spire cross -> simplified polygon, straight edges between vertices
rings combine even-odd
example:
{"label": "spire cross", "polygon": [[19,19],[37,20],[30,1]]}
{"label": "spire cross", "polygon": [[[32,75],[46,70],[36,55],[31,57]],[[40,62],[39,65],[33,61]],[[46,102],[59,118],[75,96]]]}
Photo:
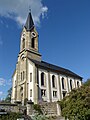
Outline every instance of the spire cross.
{"label": "spire cross", "polygon": [[31,12],[31,7],[29,5],[29,12]]}

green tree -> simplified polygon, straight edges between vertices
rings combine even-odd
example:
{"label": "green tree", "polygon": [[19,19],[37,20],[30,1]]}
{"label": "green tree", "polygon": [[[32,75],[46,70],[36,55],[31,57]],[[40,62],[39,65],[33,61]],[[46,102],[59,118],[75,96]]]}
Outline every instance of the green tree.
{"label": "green tree", "polygon": [[8,93],[5,99],[5,102],[10,102],[11,100],[12,89],[11,87],[8,91]]}
{"label": "green tree", "polygon": [[66,117],[67,118],[69,118],[69,120],[90,120],[90,79],[88,79],[87,82],[84,83],[81,87],[77,89],[73,89],[70,93],[70,95],[66,97],[61,101],[60,100],[60,104],[62,111],[62,115]]}

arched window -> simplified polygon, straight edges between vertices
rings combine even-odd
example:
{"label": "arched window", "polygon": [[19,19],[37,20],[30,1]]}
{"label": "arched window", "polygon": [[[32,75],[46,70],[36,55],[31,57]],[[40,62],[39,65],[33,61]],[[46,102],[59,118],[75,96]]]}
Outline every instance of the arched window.
{"label": "arched window", "polygon": [[31,40],[31,47],[34,48],[35,48],[35,40],[34,36]]}
{"label": "arched window", "polygon": [[23,99],[23,87],[20,88],[21,100]]}
{"label": "arched window", "polygon": [[23,87],[21,87],[20,90],[21,93],[23,91]]}
{"label": "arched window", "polygon": [[22,47],[24,50],[25,46],[25,38],[23,38],[23,42]]}
{"label": "arched window", "polygon": [[32,82],[32,73],[30,73],[30,82]]}
{"label": "arched window", "polygon": [[55,78],[55,77],[56,76],[52,75],[52,87],[56,87],[55,81],[56,83]]}
{"label": "arched window", "polygon": [[79,81],[77,81],[77,86],[79,89]]}
{"label": "arched window", "polygon": [[44,86],[45,85],[44,80],[45,75],[42,71],[41,76],[41,86]]}
{"label": "arched window", "polygon": [[22,71],[21,73],[21,81],[22,79]]}
{"label": "arched window", "polygon": [[62,79],[62,89],[65,89],[64,80],[63,76]]}
{"label": "arched window", "polygon": [[25,72],[23,70],[23,81],[25,77]]}
{"label": "arched window", "polygon": [[72,91],[72,80],[70,78],[70,88]]}
{"label": "arched window", "polygon": [[30,97],[32,97],[32,89],[30,89]]}

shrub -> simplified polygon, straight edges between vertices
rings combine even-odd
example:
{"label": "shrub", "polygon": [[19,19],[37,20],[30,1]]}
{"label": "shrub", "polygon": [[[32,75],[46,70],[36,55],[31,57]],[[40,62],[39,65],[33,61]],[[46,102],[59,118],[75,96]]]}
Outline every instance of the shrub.
{"label": "shrub", "polygon": [[32,119],[33,120],[49,120],[45,115],[41,115],[37,114],[33,116]]}
{"label": "shrub", "polygon": [[39,114],[43,114],[41,108],[42,107],[38,104],[34,104],[33,107]]}
{"label": "shrub", "polygon": [[82,85],[79,89],[74,89],[70,92],[69,96],[65,97],[61,102],[60,100],[61,111],[62,109],[62,115],[66,117],[67,118],[69,118],[69,120],[90,120],[90,80],[87,81],[87,82]]}
{"label": "shrub", "polygon": [[22,116],[22,114],[18,113],[13,113],[11,112],[6,115],[4,115],[0,116],[0,120],[17,120],[17,118],[21,118]]}

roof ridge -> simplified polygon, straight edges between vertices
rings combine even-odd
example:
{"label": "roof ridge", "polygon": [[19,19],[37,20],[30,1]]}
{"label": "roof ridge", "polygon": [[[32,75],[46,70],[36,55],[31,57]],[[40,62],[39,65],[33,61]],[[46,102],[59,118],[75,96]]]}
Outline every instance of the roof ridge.
{"label": "roof ridge", "polygon": [[39,62],[41,61],[39,61],[30,59],[31,61],[35,63],[35,64],[45,68],[48,69],[55,71],[58,71],[62,73],[66,73],[68,75],[82,79],[82,77],[68,69],[66,69],[62,67],[55,65],[52,64],[44,61]]}

